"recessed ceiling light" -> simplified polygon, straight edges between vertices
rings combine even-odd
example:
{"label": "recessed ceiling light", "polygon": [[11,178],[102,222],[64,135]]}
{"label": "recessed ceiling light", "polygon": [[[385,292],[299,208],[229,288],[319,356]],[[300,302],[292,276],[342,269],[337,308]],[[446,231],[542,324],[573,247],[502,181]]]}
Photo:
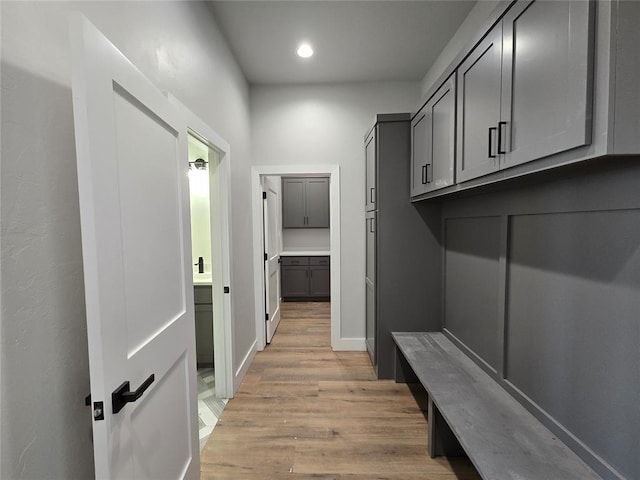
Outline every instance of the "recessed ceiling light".
{"label": "recessed ceiling light", "polygon": [[297,51],[297,55],[303,58],[307,58],[312,56],[314,52],[310,45],[306,43],[302,43],[298,48]]}

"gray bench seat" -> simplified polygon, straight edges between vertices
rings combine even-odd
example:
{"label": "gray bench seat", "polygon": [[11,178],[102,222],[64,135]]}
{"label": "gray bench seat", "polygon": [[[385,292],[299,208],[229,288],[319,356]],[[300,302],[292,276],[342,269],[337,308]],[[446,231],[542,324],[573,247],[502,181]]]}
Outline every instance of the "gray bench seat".
{"label": "gray bench seat", "polygon": [[432,457],[441,455],[454,456],[466,453],[482,477],[488,480],[516,479],[521,480],[580,480],[601,479],[582,460],[486,373],[441,333],[391,333],[397,346],[396,363],[396,381],[406,381],[414,374],[427,391],[429,398],[428,413],[429,453]]}

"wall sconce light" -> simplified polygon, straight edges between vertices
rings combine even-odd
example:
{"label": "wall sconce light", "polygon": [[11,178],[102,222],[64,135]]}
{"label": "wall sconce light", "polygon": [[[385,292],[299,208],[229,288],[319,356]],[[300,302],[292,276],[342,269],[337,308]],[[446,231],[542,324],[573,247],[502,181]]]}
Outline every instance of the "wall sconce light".
{"label": "wall sconce light", "polygon": [[201,158],[199,158],[192,162],[189,162],[189,167],[190,169],[201,170],[206,170],[208,162]]}

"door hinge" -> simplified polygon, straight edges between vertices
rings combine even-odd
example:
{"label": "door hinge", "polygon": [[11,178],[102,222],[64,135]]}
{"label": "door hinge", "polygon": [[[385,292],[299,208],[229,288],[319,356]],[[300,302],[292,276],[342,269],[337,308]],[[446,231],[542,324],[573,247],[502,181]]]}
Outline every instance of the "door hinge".
{"label": "door hinge", "polygon": [[267,193],[263,191],[262,193],[262,197],[263,199],[267,199]]}
{"label": "door hinge", "polygon": [[268,259],[268,254],[266,253],[264,253],[264,260],[267,261]]}
{"label": "door hinge", "polygon": [[223,289],[223,293],[227,293],[226,294],[230,293],[230,287],[228,286],[224,286]]}
{"label": "door hinge", "polygon": [[266,313],[265,315],[266,321],[269,321],[269,313]]}

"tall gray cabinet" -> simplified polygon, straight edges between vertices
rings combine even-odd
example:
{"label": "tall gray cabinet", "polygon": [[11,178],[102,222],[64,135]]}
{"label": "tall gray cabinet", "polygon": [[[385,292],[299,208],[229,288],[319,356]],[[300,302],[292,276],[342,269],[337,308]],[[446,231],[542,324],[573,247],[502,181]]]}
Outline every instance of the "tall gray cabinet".
{"label": "tall gray cabinet", "polygon": [[440,251],[439,240],[440,218],[439,213],[433,205],[411,204],[410,199],[410,188],[411,118],[409,114],[379,114],[365,137],[366,187],[365,209],[366,263],[366,344],[369,355],[379,378],[392,378],[395,352],[391,335],[391,331],[428,331],[440,328]]}

